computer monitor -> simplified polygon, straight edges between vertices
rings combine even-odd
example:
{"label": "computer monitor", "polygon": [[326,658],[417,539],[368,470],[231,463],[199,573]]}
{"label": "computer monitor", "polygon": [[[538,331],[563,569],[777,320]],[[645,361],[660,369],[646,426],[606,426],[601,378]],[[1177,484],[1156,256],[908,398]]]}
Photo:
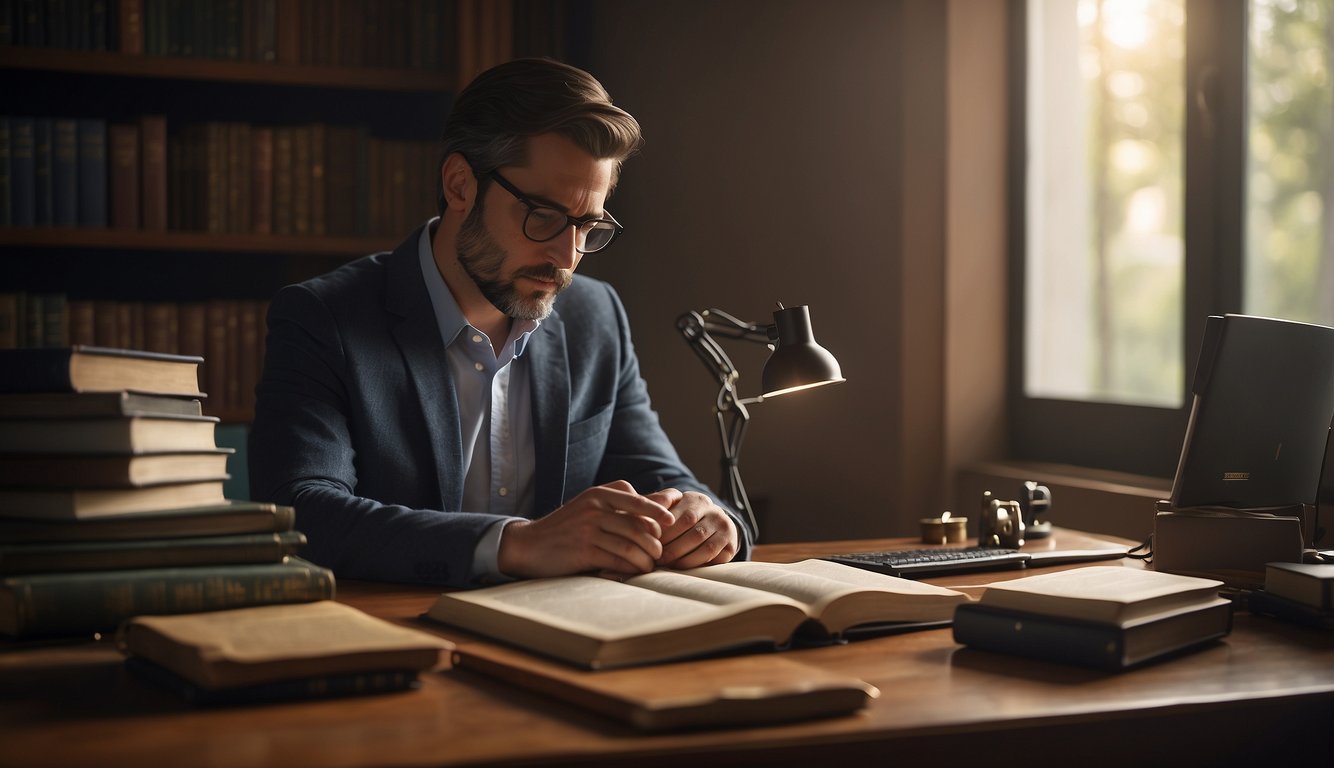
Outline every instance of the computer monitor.
{"label": "computer monitor", "polygon": [[1334,411],[1334,328],[1275,319],[1233,314],[1209,317],[1192,388],[1191,410],[1170,499],[1173,508],[1220,507],[1239,509],[1264,509],[1316,503]]}

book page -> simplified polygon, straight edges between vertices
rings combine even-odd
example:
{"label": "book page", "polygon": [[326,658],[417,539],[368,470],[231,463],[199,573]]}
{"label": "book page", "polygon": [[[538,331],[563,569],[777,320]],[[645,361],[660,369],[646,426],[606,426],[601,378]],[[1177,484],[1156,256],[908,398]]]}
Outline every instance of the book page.
{"label": "book page", "polygon": [[811,559],[794,563],[733,562],[690,570],[684,573],[700,578],[720,581],[784,595],[805,605],[812,615],[818,615],[824,606],[843,596],[859,592],[877,592],[901,595],[954,596],[962,595],[953,590],[818,559]]}
{"label": "book page", "polygon": [[1222,581],[1119,566],[1092,566],[1020,578],[991,584],[979,600],[983,605],[1098,621],[1118,622],[1181,605],[1207,601],[1215,598]]}
{"label": "book page", "polygon": [[[678,626],[687,626],[705,622],[734,610],[716,604],[665,593],[608,579],[588,576],[574,576],[525,581],[471,592],[452,592],[445,595],[449,600],[474,604],[605,641],[625,638]],[[430,613],[431,618],[454,624],[441,602]]]}
{"label": "book page", "polygon": [[719,606],[735,606],[752,603],[765,604],[786,602],[806,613],[806,604],[769,590],[762,590],[727,582],[700,578],[695,573],[666,570],[659,570],[628,579],[627,583],[664,594],[673,595]]}

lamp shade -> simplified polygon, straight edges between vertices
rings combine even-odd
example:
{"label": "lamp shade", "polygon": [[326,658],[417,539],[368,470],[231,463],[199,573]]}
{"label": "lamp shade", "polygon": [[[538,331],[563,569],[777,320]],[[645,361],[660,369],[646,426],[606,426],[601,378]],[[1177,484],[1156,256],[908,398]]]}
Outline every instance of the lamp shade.
{"label": "lamp shade", "polygon": [[807,304],[774,311],[776,333],[778,337],[776,347],[766,363],[762,373],[762,396],[767,398],[798,390],[844,381],[839,364],[833,355],[815,342]]}

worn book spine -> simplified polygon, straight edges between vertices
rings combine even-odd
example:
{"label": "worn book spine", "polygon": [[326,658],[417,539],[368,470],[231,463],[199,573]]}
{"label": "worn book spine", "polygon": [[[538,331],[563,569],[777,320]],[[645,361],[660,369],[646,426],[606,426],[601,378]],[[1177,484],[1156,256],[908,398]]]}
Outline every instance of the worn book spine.
{"label": "worn book spine", "polygon": [[78,542],[23,544],[0,544],[0,575],[8,575],[158,568],[173,568],[210,565],[281,563],[285,557],[295,554],[305,543],[305,536],[296,530],[277,533],[100,542]]}
{"label": "worn book spine", "polygon": [[135,55],[143,54],[144,50],[143,9],[143,0],[118,0],[118,17],[117,21],[118,37],[118,49],[122,54]]}
{"label": "worn book spine", "polygon": [[267,234],[273,232],[273,199],[274,169],[273,146],[274,130],[269,127],[257,127],[252,130],[251,143],[251,159],[250,178],[251,188],[250,201],[251,205],[250,222],[251,230],[256,233]]}
{"label": "worn book spine", "polygon": [[110,125],[110,185],[111,189],[110,218],[112,228],[123,230],[138,230],[140,226],[140,138],[138,124],[117,124]]}
{"label": "worn book spine", "polygon": [[53,174],[52,170],[53,160],[53,122],[51,118],[39,117],[34,120],[34,221],[37,226],[50,226],[54,224],[53,201]]}
{"label": "worn book spine", "polygon": [[167,132],[166,117],[161,115],[141,116],[139,124],[141,137],[141,204],[142,228],[147,231],[166,231],[168,224],[168,191]]}
{"label": "worn book spine", "polygon": [[77,198],[79,226],[90,228],[106,228],[108,223],[108,211],[107,124],[104,119],[78,119],[78,191]]}
{"label": "worn book spine", "polygon": [[0,115],[0,226],[7,227],[12,226],[13,222],[12,213],[12,122],[10,117]]}
{"label": "worn book spine", "polygon": [[230,502],[225,504],[76,521],[58,521],[12,518],[0,518],[0,544],[19,544],[45,542],[118,541],[259,533],[279,533],[294,530],[296,512],[290,507],[261,502]]}
{"label": "worn book spine", "polygon": [[52,160],[53,224],[58,227],[76,227],[78,222],[78,124],[74,119],[56,119],[53,123]]}
{"label": "worn book spine", "polygon": [[125,660],[126,670],[170,691],[188,703],[201,706],[216,706],[283,702],[317,698],[334,698],[395,692],[420,688],[418,673],[412,670],[335,674],[231,688],[204,688],[142,657],[130,656]]}
{"label": "worn book spine", "polygon": [[120,622],[133,616],[189,613],[270,604],[307,602],[334,597],[334,573],[294,557],[281,564],[210,566],[14,576],[0,580],[0,633],[16,637],[89,633],[114,629]]}
{"label": "worn book spine", "polygon": [[10,122],[11,139],[10,152],[10,165],[11,225],[18,227],[30,227],[35,225],[36,194],[35,185],[35,119],[30,117],[11,117]]}

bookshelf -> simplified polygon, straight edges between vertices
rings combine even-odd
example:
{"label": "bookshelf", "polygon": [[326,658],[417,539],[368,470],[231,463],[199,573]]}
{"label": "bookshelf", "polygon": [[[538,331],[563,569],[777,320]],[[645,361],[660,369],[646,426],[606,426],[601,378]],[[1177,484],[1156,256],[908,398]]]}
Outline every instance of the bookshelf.
{"label": "bookshelf", "polygon": [[563,0],[223,0],[217,3],[166,3],[159,0],[73,0],[61,4],[19,3],[0,5],[0,87],[7,94],[0,121],[0,347],[87,343],[204,355],[205,411],[229,423],[248,423],[262,354],[264,308],[275,290],[367,254],[391,248],[434,211],[438,137],[454,92],[476,72],[515,55],[562,55]]}

